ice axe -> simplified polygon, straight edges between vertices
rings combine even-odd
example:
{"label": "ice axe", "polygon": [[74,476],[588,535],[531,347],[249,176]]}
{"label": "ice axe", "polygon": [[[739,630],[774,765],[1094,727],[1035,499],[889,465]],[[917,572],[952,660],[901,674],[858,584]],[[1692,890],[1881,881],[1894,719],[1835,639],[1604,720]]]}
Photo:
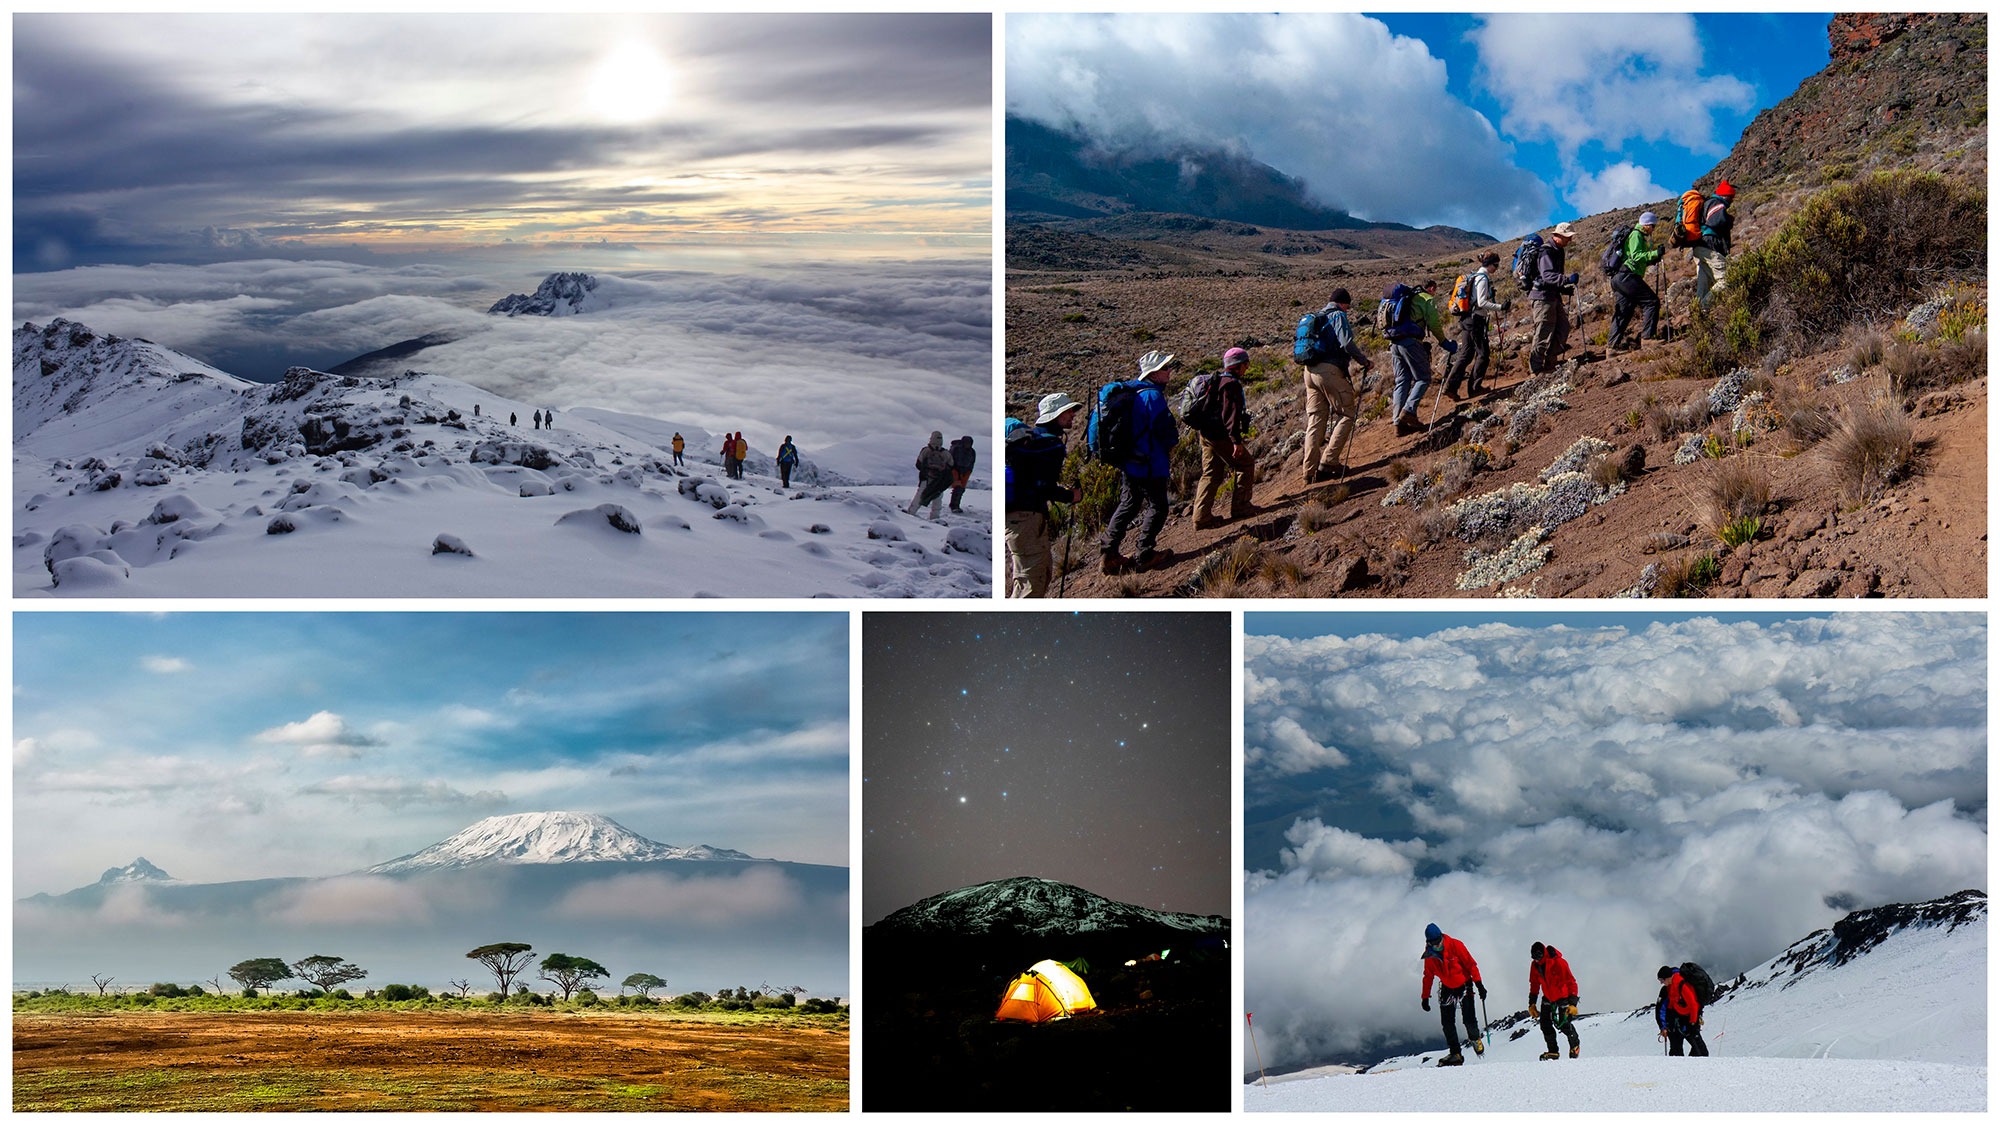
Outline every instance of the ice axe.
{"label": "ice axe", "polygon": [[1257,1043],[1254,1031],[1253,1013],[1246,1012],[1246,1024],[1258,1061],[1260,1076],[1260,1084],[1268,1088],[1268,1084],[1261,1058],[1261,1050]]}

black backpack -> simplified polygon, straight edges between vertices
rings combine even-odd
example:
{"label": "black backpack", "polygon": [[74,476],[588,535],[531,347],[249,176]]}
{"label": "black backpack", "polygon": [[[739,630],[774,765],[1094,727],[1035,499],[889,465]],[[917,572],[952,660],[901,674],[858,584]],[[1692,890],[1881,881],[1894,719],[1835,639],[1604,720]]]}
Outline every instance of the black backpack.
{"label": "black backpack", "polygon": [[1716,992],[1714,982],[1707,972],[1698,964],[1693,962],[1687,962],[1680,965],[1679,972],[1683,980],[1692,990],[1701,1008],[1705,1010],[1711,1004]]}
{"label": "black backpack", "polygon": [[1198,431],[1213,430],[1220,426],[1223,389],[1222,380],[1231,377],[1220,371],[1201,373],[1191,380],[1173,402],[1174,411],[1186,425]]}
{"label": "black backpack", "polygon": [[1615,276],[1624,270],[1625,246],[1630,234],[1635,228],[1631,225],[1625,225],[1615,230],[1610,244],[1601,255],[1600,266],[1607,276]]}
{"label": "black backpack", "polygon": [[1121,467],[1132,459],[1136,446],[1134,410],[1142,380],[1112,382],[1103,385],[1098,392],[1097,404],[1088,422],[1086,447],[1092,457],[1115,467]]}

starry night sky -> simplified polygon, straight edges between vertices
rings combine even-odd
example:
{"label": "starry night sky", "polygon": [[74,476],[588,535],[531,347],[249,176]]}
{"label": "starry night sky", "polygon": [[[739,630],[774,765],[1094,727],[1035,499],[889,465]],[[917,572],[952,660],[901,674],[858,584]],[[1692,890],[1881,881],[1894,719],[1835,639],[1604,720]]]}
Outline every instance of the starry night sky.
{"label": "starry night sky", "polygon": [[1111,899],[1155,909],[1225,915],[1231,912],[1230,619],[1227,613],[877,613],[865,614],[863,674],[863,899],[868,923],[928,896],[987,880],[1026,875],[1068,882]]}

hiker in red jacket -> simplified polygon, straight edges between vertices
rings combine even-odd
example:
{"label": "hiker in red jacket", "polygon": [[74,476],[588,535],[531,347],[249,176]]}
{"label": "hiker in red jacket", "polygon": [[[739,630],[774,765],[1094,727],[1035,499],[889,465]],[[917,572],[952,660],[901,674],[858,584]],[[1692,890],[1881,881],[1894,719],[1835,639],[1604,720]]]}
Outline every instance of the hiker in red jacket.
{"label": "hiker in red jacket", "polygon": [[1472,993],[1475,988],[1480,999],[1485,999],[1486,990],[1476,963],[1463,943],[1443,933],[1434,922],[1425,930],[1424,971],[1421,1005],[1426,1012],[1430,1010],[1433,980],[1437,981],[1442,1028],[1450,1050],[1437,1066],[1461,1066],[1464,1061],[1454,1021],[1455,1009],[1462,1007],[1462,1020],[1468,1039],[1476,1054],[1483,1055],[1484,1045],[1474,1008]]}
{"label": "hiker in red jacket", "polygon": [[1573,1022],[1576,1015],[1579,992],[1577,983],[1567,962],[1555,947],[1536,941],[1531,947],[1528,1009],[1531,1015],[1537,1015],[1537,996],[1542,1002],[1539,1011],[1540,1025],[1547,1049],[1540,1060],[1558,1060],[1555,1034],[1557,1027],[1563,1031],[1569,1043],[1569,1058],[1576,1059],[1580,1053],[1580,1039]]}
{"label": "hiker in red jacket", "polygon": [[1702,1015],[1700,1002],[1694,990],[1682,977],[1678,969],[1671,966],[1661,966],[1657,976],[1663,983],[1656,1009],[1656,1017],[1662,1032],[1669,1040],[1669,1054],[1677,1057],[1683,1055],[1683,1041],[1687,1044],[1687,1056],[1704,1057],[1710,1055],[1700,1031]]}

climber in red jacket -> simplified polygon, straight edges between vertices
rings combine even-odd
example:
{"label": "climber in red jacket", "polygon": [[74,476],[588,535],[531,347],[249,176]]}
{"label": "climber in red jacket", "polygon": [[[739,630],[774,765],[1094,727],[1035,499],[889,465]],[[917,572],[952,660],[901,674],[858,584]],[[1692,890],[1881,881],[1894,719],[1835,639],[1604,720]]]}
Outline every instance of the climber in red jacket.
{"label": "climber in red jacket", "polygon": [[1468,1039],[1476,1054],[1483,1054],[1484,1046],[1471,994],[1475,988],[1483,1000],[1487,994],[1477,964],[1463,943],[1443,933],[1434,922],[1425,930],[1424,969],[1421,1004],[1424,1010],[1430,1011],[1433,981],[1437,981],[1441,1023],[1450,1051],[1437,1065],[1444,1066],[1462,1065],[1464,1061],[1454,1021],[1455,1009],[1462,1008],[1462,1020]]}
{"label": "climber in red jacket", "polygon": [[[1559,1027],[1569,1041],[1569,1057],[1573,1059],[1580,1056],[1580,1039],[1573,1023],[1579,994],[1578,985],[1567,962],[1555,947],[1536,941],[1531,947],[1528,1009],[1531,1015],[1538,1015],[1547,1050],[1539,1057],[1543,1060],[1558,1060],[1555,1032]],[[1538,995],[1542,999],[1538,1012],[1537,1005]]]}

